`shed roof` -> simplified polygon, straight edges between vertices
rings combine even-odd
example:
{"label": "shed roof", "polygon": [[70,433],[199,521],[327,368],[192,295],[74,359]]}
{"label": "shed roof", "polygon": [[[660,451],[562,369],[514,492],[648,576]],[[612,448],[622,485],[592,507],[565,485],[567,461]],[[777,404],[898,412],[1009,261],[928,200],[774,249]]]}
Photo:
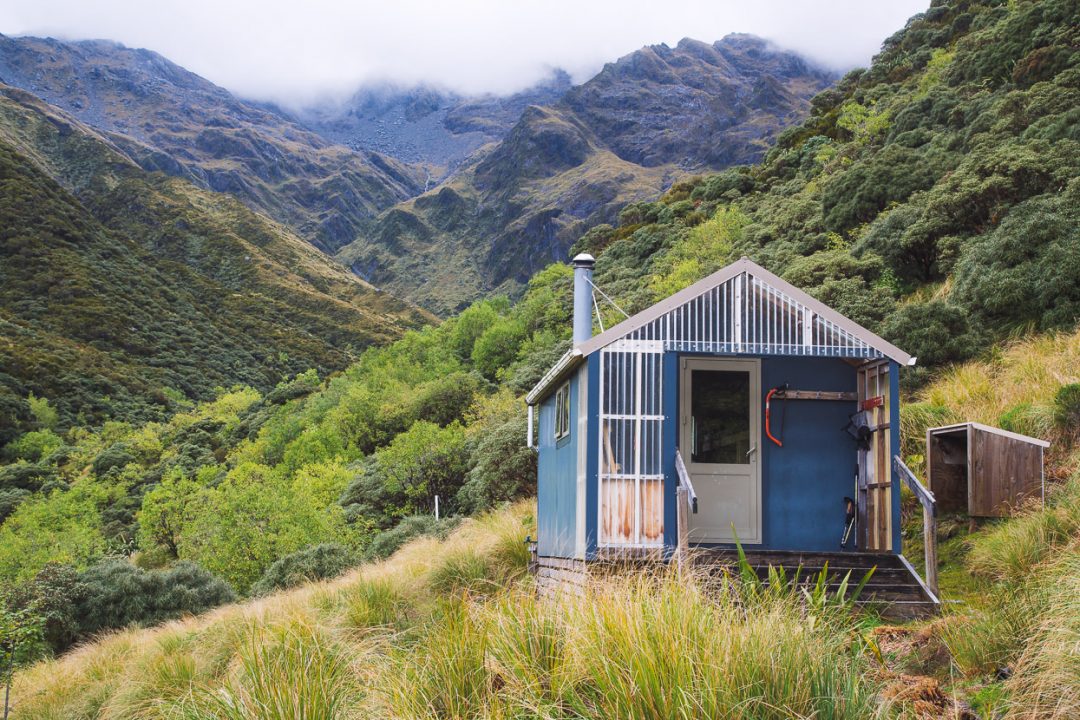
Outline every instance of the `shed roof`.
{"label": "shed roof", "polygon": [[529,404],[534,404],[590,354],[624,341],[660,342],[667,349],[750,355],[768,354],[868,358],[889,358],[903,365],[914,365],[915,358],[743,256],[739,260],[597,335],[578,344],[557,362],[525,398]]}
{"label": "shed roof", "polygon": [[1006,437],[1015,440],[1025,442],[1045,448],[1049,447],[1051,443],[1042,439],[1013,432],[976,422],[967,422],[927,429],[929,434],[937,436],[965,432],[969,426],[981,431]]}

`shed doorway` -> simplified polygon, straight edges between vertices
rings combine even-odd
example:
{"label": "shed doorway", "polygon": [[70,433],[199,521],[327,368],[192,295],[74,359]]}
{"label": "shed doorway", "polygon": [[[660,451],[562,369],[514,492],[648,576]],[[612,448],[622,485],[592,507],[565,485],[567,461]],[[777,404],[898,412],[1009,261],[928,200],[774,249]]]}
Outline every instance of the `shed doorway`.
{"label": "shed doorway", "polygon": [[686,358],[681,363],[680,432],[680,449],[698,499],[698,512],[689,518],[689,541],[700,543],[729,543],[737,540],[748,545],[762,543],[761,514],[760,424],[760,362],[754,359]]}

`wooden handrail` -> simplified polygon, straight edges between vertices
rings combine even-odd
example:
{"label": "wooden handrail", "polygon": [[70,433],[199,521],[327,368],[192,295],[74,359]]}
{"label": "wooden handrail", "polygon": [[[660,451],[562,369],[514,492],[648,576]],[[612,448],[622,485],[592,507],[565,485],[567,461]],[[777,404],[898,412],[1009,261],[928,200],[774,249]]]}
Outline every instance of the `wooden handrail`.
{"label": "wooden handrail", "polygon": [[903,482],[911,489],[923,507],[924,531],[923,535],[925,563],[926,584],[935,595],[939,596],[936,542],[936,499],[932,492],[926,488],[900,458],[897,454],[893,459],[893,466]]}
{"label": "wooden handrail", "polygon": [[698,509],[697,497],[690,477],[680,453],[676,449],[675,460],[676,470],[679,482],[676,491],[677,526],[678,544],[676,556],[681,571],[688,561],[689,553],[689,530],[688,511],[697,513]]}
{"label": "wooden handrail", "polygon": [[899,456],[894,456],[893,461],[895,470],[899,473],[901,479],[913,492],[924,508],[929,508],[936,514],[936,499],[932,492],[926,488],[900,458]]}
{"label": "wooden handrail", "polygon": [[687,496],[693,513],[697,515],[698,509],[698,499],[688,472],[680,452],[676,449],[675,460],[675,464],[680,486],[684,486],[687,491]]}

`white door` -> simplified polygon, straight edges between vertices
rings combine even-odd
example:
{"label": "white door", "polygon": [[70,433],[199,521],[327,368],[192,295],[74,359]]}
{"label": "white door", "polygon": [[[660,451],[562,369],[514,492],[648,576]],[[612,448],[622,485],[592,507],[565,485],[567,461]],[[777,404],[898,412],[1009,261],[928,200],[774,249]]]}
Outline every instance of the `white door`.
{"label": "white door", "polygon": [[760,362],[754,359],[710,359],[683,359],[681,373],[681,419],[680,450],[698,498],[698,513],[689,515],[689,539],[693,542],[726,543],[735,541],[734,529],[741,544],[761,543],[760,400]]}

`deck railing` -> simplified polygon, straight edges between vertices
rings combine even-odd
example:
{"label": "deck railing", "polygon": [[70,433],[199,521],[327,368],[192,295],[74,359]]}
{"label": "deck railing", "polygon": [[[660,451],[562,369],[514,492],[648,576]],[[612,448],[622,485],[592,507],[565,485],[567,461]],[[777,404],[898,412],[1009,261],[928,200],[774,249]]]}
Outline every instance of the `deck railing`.
{"label": "deck railing", "polygon": [[676,449],[675,460],[675,465],[678,478],[677,497],[677,524],[678,540],[677,557],[680,569],[684,566],[687,560],[689,551],[689,543],[688,530],[689,514],[696,514],[698,510],[698,499],[691,479],[680,452]]}
{"label": "deck railing", "polygon": [[902,481],[910,488],[923,507],[924,530],[923,535],[925,562],[925,583],[935,596],[939,596],[936,542],[937,538],[936,513],[936,500],[932,492],[926,488],[906,465],[898,455],[893,457],[893,464]]}

